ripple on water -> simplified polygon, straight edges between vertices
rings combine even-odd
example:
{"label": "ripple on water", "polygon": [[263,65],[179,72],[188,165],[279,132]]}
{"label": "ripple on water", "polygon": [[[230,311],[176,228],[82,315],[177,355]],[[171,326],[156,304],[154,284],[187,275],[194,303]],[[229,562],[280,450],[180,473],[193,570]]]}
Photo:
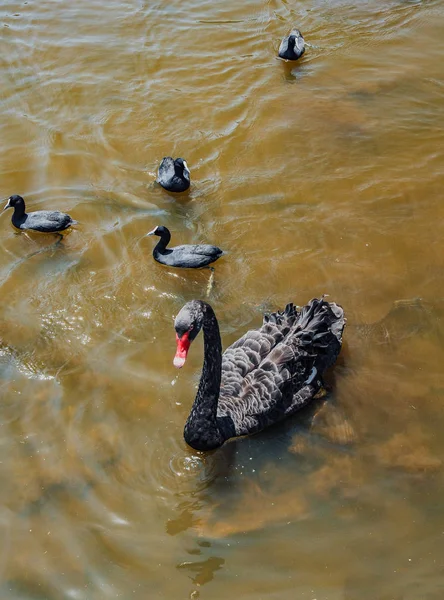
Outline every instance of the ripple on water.
{"label": "ripple on water", "polygon": [[[72,3],[42,0],[1,5],[2,96],[0,100],[1,194],[21,192],[34,209],[56,208],[70,213],[81,224],[59,247],[35,254],[34,242],[12,231],[7,213],[0,218],[0,395],[0,530],[0,600],[77,598],[90,600],[205,597],[274,598],[428,598],[441,591],[440,553],[442,486],[442,310],[428,314],[425,328],[402,313],[394,325],[383,319],[375,335],[354,336],[353,324],[380,319],[396,298],[442,297],[443,248],[443,3],[395,0],[283,2],[173,0],[169,2],[81,0]],[[204,295],[208,274],[163,268],[152,260],[152,240],[143,236],[158,223],[169,226],[177,243],[212,242],[229,251],[218,263],[211,301],[219,318],[224,347],[261,321],[261,313],[326,292],[345,306],[349,322],[342,359],[335,369],[334,399],[343,418],[319,414],[311,430],[307,416],[204,455],[187,448],[182,435],[201,364],[201,335],[179,377],[171,364],[175,341],[172,320],[184,301]],[[159,159],[168,154],[186,157],[193,173],[189,195],[170,195],[153,183]],[[302,61],[290,66],[275,59],[280,38],[297,24],[311,45]]]}
{"label": "ripple on water", "polygon": [[203,489],[209,485],[214,479],[216,475],[216,468],[215,461],[203,454],[176,454],[169,459],[169,467],[174,476],[180,478],[181,482],[181,490],[191,489],[196,490]]}
{"label": "ripple on water", "polygon": [[181,431],[183,424],[178,416],[174,418],[168,429],[163,428],[155,435],[151,435],[144,445],[142,462],[139,455],[135,455],[125,461],[124,472],[120,472],[117,476],[119,478],[123,477],[127,484],[137,487],[141,492],[149,487],[170,506],[176,505],[177,496],[194,494],[204,490],[214,481],[218,474],[218,461],[215,456],[195,452],[186,446],[183,440]]}

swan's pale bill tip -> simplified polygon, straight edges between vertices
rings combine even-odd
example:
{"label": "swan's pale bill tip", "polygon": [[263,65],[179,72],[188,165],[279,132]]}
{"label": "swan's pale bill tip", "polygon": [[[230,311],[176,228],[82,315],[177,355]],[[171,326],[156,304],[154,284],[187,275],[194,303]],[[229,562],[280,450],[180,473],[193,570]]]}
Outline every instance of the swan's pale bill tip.
{"label": "swan's pale bill tip", "polygon": [[174,358],[173,363],[173,365],[177,368],[181,368],[185,364],[186,358],[187,357],[181,357],[176,355]]}
{"label": "swan's pale bill tip", "polygon": [[9,198],[6,204],[3,209],[4,210],[5,210],[10,207],[10,200]]}
{"label": "swan's pale bill tip", "polygon": [[174,358],[173,363],[176,368],[180,368],[184,365],[190,345],[189,335],[189,331],[186,331],[179,337],[176,331],[176,340],[177,346],[176,353]]}
{"label": "swan's pale bill tip", "polygon": [[157,225],[153,230],[146,234],[149,236],[154,235],[155,235],[157,229]]}

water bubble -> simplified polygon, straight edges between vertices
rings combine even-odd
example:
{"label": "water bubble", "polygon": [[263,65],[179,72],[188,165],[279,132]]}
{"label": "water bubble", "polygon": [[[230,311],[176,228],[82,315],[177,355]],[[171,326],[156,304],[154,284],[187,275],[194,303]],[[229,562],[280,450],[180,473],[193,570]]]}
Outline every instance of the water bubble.
{"label": "water bubble", "polygon": [[169,466],[172,473],[178,478],[185,482],[189,482],[193,487],[197,485],[198,487],[207,485],[215,476],[215,465],[211,457],[202,456],[195,454],[178,454],[173,455],[169,462]]}

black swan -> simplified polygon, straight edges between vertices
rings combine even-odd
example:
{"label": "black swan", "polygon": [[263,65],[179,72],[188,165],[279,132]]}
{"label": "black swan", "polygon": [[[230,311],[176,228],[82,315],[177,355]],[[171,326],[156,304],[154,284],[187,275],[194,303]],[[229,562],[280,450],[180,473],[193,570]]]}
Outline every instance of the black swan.
{"label": "black swan", "polygon": [[194,449],[203,451],[218,448],[229,438],[255,433],[281,420],[309,403],[321,388],[323,372],[334,363],[340,351],[345,320],[343,309],[335,303],[328,303],[323,298],[312,300],[298,311],[291,303],[282,311],[265,315],[261,328],[249,331],[223,353],[218,323],[214,312],[210,305],[200,300],[193,300],[184,305],[175,319],[177,349],[173,364],[178,368],[183,366],[191,343],[203,327],[204,335],[204,361],[198,391],[184,429],[184,440]]}
{"label": "black swan", "polygon": [[156,261],[162,264],[169,266],[183,268],[200,268],[205,267],[218,259],[224,253],[221,249],[215,246],[206,244],[192,245],[182,245],[171,248],[166,248],[171,239],[171,234],[167,227],[163,226],[158,226],[146,235],[155,235],[161,237],[153,251],[153,256]]}
{"label": "black swan", "polygon": [[174,159],[171,157],[164,157],[158,169],[158,173],[157,182],[165,189],[172,192],[182,192],[187,190],[190,186],[190,171],[185,160],[181,158]]}
{"label": "black swan", "polygon": [[27,214],[25,211],[25,203],[23,198],[18,195],[12,195],[9,199],[3,210],[10,208],[14,208],[14,212],[12,216],[12,224],[17,228],[24,231],[34,231],[42,233],[59,233],[64,231],[73,225],[78,223],[67,214],[56,211],[35,211]]}
{"label": "black swan", "polygon": [[297,60],[304,54],[305,50],[305,44],[304,39],[302,33],[297,29],[293,29],[288,36],[284,37],[280,45],[278,54],[280,58],[287,60]]}

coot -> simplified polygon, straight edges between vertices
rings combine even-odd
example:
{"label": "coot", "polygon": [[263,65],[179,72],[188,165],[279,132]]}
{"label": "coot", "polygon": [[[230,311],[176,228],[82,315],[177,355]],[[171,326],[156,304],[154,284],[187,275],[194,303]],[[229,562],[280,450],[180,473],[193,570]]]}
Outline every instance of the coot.
{"label": "coot", "polygon": [[35,211],[28,213],[25,212],[25,203],[23,198],[18,195],[12,195],[9,199],[3,210],[10,208],[14,208],[14,212],[12,216],[12,224],[17,228],[24,231],[34,231],[44,233],[59,233],[64,231],[78,222],[72,219],[69,215],[58,211]]}
{"label": "coot", "polygon": [[171,248],[167,248],[168,243],[170,242],[171,236],[170,232],[166,226],[158,226],[146,235],[155,235],[161,237],[153,251],[153,256],[156,261],[162,264],[169,266],[183,268],[200,268],[205,267],[217,260],[223,253],[221,249],[215,246],[206,244],[192,245],[182,245]]}
{"label": "coot", "polygon": [[157,182],[165,189],[172,192],[182,192],[187,190],[190,186],[190,171],[185,160],[181,158],[174,159],[171,157],[164,157],[158,169],[158,173]]}
{"label": "coot", "polygon": [[288,36],[283,39],[280,45],[279,50],[279,57],[288,60],[297,60],[304,54],[305,50],[305,44],[304,39],[302,33],[297,29],[293,29]]}

